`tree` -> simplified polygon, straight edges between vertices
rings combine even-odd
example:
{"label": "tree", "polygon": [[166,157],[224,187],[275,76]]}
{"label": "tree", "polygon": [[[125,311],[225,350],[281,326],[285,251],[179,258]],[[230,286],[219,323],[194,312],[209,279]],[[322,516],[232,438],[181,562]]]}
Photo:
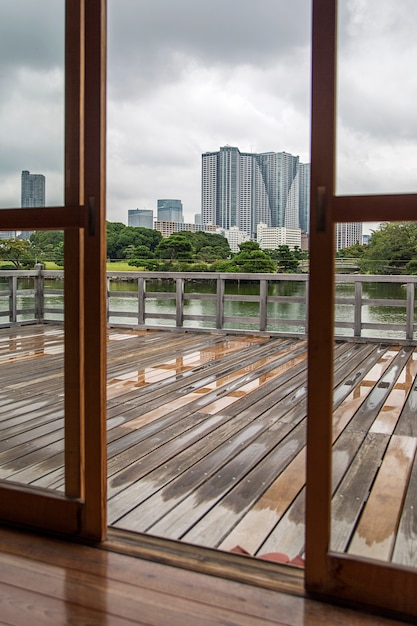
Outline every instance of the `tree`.
{"label": "tree", "polygon": [[252,241],[248,241],[239,245],[240,251],[233,257],[231,261],[226,262],[219,271],[232,271],[244,273],[275,273],[276,269],[275,264],[269,256],[265,252],[261,250],[259,244]]}
{"label": "tree", "polygon": [[187,234],[175,233],[164,239],[158,244],[155,252],[160,256],[160,258],[170,259],[171,264],[177,260],[192,260],[194,249]]}
{"label": "tree", "polygon": [[35,231],[30,236],[30,244],[36,259],[41,262],[54,261],[59,265],[63,265],[64,253],[64,235],[63,231]]}
{"label": "tree", "polygon": [[368,246],[367,244],[363,244],[355,243],[354,245],[344,248],[340,250],[336,253],[336,258],[351,258],[358,259],[363,257],[366,253]]}
{"label": "tree", "polygon": [[35,258],[29,241],[25,239],[20,240],[14,239],[8,239],[6,240],[0,240],[0,259],[11,262],[16,269],[32,269],[35,263]]}
{"label": "tree", "polygon": [[279,272],[292,273],[296,272],[299,266],[299,262],[303,256],[303,251],[300,249],[295,250],[291,250],[289,246],[284,243],[277,248],[273,250],[268,251],[269,256],[277,262],[277,268]]}
{"label": "tree", "polygon": [[373,232],[369,242],[359,263],[360,270],[365,273],[390,274],[406,273],[414,265],[407,265],[417,258],[417,223],[413,222],[393,222],[382,225],[380,230]]}
{"label": "tree", "polygon": [[162,234],[158,231],[141,227],[130,227],[120,223],[107,222],[107,258],[112,259],[125,259],[132,258],[132,251],[139,246],[144,246],[153,253],[162,239]]}

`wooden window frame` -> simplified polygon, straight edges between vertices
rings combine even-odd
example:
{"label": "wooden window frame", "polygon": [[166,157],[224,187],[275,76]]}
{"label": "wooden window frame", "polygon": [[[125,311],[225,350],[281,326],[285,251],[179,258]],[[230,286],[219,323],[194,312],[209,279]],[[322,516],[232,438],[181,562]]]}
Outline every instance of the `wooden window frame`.
{"label": "wooden window frame", "polygon": [[312,126],[310,244],[310,275],[308,377],[307,489],[306,494],[306,562],[305,579],[306,589],[314,595],[368,605],[407,615],[417,616],[417,571],[372,560],[330,552],[331,522],[331,459],[334,322],[334,297],[335,223],[342,222],[416,221],[417,212],[417,194],[368,195],[364,196],[335,196],[337,25],[337,0],[313,0],[312,77]]}
{"label": "wooden window frame", "polygon": [[106,0],[65,0],[65,191],[64,206],[35,209],[6,209],[1,212],[1,228],[5,230],[64,230],[65,246],[65,303],[64,328],[65,344],[64,365],[65,383],[65,494],[27,487],[9,482],[0,483],[0,516],[2,520],[97,540],[104,539],[107,531],[106,514],[106,338],[105,207],[106,7]]}
{"label": "wooden window frame", "polygon": [[[9,230],[61,229],[65,230],[65,344],[66,495],[58,496],[19,487],[0,486],[0,517],[104,542],[107,534],[106,515],[106,435],[105,168],[106,0],[66,0],[66,70],[65,207],[2,211],[2,228]],[[312,134],[309,336],[306,549],[305,583],[307,591],[315,596],[364,604],[417,616],[415,593],[417,573],[410,570],[330,552],[331,510],[331,458],[334,294],[334,225],[338,222],[354,221],[415,220],[417,198],[415,194],[352,197],[335,195],[335,168],[336,20],[337,0],[313,0],[313,41]],[[284,570],[275,564],[252,562],[236,555],[217,554],[211,550],[155,538],[112,532],[107,548],[133,552],[139,544],[138,554],[217,575],[282,589],[278,579]],[[27,512],[35,502],[43,502],[43,519]],[[65,518],[70,511],[71,523]],[[290,590],[300,589],[296,584]]]}

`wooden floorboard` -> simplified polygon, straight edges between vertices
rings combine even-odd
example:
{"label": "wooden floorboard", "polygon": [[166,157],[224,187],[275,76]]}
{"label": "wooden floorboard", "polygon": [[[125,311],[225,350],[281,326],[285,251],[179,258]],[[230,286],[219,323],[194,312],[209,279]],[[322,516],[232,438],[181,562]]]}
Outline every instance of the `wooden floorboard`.
{"label": "wooden floorboard", "polygon": [[[258,558],[266,553],[284,553],[290,559],[304,555],[306,399],[307,345],[303,340],[265,336],[113,329],[108,334],[108,519],[112,526],[229,551],[239,546]],[[416,567],[417,460],[416,383],[417,355],[414,347],[372,343],[336,342],[334,352],[333,485],[332,548]],[[52,326],[0,329],[0,478],[61,491],[64,487],[63,446],[63,328]],[[384,527],[374,521],[384,516]]]}
{"label": "wooden floorboard", "polygon": [[334,624],[341,626],[393,626],[402,622],[382,617],[318,602],[298,594],[290,594],[189,571],[115,552],[108,547],[103,549],[17,531],[0,527],[0,623],[15,626],[59,626],[71,624],[108,624],[115,625],[142,624],[158,626],[182,626],[186,624],[202,626],[260,626],[264,625],[311,626]]}

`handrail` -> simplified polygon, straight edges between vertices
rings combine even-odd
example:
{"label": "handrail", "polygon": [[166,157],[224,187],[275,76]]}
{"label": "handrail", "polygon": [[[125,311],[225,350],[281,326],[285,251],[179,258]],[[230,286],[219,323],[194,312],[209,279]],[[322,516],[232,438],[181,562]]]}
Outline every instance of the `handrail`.
{"label": "handrail", "polygon": [[[181,272],[169,274],[165,272],[107,272],[107,319],[109,325],[150,328],[215,330],[221,332],[250,332],[302,337],[308,337],[307,317],[309,274],[254,274]],[[394,338],[401,342],[413,343],[417,340],[414,308],[417,276],[336,274],[336,306],[335,338],[369,341]],[[58,322],[63,320],[63,270],[44,270],[42,265],[32,270],[0,270],[0,325]],[[375,285],[394,285],[399,292],[399,297],[382,297],[372,293]],[[51,281],[58,282],[51,286]]]}

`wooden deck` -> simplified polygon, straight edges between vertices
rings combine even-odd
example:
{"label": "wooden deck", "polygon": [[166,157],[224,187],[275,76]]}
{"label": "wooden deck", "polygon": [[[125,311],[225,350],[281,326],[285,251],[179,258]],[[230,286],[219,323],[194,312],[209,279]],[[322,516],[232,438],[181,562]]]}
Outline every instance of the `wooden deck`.
{"label": "wooden deck", "polygon": [[[109,525],[229,551],[237,546],[256,556],[280,552],[292,559],[304,555],[305,442],[306,434],[306,342],[294,339],[209,333],[111,330],[108,337],[108,512]],[[416,535],[417,487],[417,388],[415,384],[417,352],[414,347],[360,343],[336,343],[335,350],[333,501],[332,549],[413,566],[417,565]],[[63,432],[62,327],[50,325],[0,329],[0,478],[54,489],[63,490]]]}

